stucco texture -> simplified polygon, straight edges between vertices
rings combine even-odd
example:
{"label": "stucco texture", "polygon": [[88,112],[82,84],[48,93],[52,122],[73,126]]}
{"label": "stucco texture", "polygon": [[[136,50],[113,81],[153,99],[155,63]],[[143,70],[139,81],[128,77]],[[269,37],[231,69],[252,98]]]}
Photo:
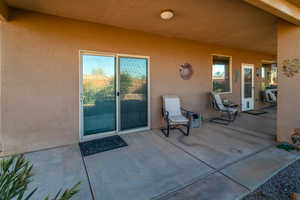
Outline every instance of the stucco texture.
{"label": "stucco texture", "polygon": [[[208,104],[208,92],[212,90],[211,69],[211,54],[219,54],[232,56],[232,72],[233,94],[224,95],[235,102],[240,103],[240,71],[242,63],[254,64],[257,68],[263,60],[273,60],[274,56],[260,53],[209,45],[187,40],[173,38],[117,28],[113,27],[24,11],[16,10],[12,13],[12,21],[1,24],[2,46],[1,80],[2,86],[1,96],[2,118],[2,141],[4,154],[30,151],[79,142],[79,50],[86,50],[150,56],[151,60],[151,128],[161,127],[161,94],[175,94],[181,96],[185,108],[204,114],[205,118],[209,115]],[[179,75],[179,66],[186,62],[193,64],[194,74],[191,80],[182,80]]]}
{"label": "stucco texture", "polygon": [[282,62],[287,59],[293,59],[297,58],[300,59],[300,54],[299,50],[300,44],[300,27],[295,25],[290,24],[282,21],[278,23],[278,54],[279,74],[278,78],[279,84],[278,110],[277,119],[278,119],[277,126],[277,135],[279,141],[290,141],[290,137],[293,133],[295,128],[300,128],[300,109],[299,105],[300,99],[300,75],[298,74],[291,78],[287,78],[282,71]]}

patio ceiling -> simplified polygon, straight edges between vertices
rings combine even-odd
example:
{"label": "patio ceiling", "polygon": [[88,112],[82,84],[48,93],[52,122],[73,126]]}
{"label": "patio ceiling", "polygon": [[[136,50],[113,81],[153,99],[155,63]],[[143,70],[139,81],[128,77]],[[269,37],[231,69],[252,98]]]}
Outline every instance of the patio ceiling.
{"label": "patio ceiling", "polygon": [[[124,0],[120,1],[114,0],[63,0],[53,0],[49,1],[41,0],[6,0],[7,4],[11,7],[19,8],[59,16],[109,25],[152,33],[173,37],[182,38],[229,47],[251,50],[273,54],[276,55],[276,17],[250,5],[241,0],[208,0],[204,1],[194,0],[151,0]],[[175,17],[169,21],[164,21],[160,19],[159,14],[163,9],[172,9],[175,13]]]}
{"label": "patio ceiling", "polygon": [[290,2],[294,4],[299,7],[300,7],[300,0],[287,0]]}
{"label": "patio ceiling", "polygon": [[300,1],[298,0],[249,0],[243,0],[255,6],[283,19],[291,23],[296,25],[300,25]]}

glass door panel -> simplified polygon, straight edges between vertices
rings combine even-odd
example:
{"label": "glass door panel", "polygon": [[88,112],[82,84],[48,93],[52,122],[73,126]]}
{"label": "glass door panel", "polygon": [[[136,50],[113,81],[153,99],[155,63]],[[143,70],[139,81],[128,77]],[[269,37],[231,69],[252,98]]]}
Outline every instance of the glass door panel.
{"label": "glass door panel", "polygon": [[247,64],[243,64],[242,67],[242,111],[245,111],[254,109],[254,65]]}
{"label": "glass door panel", "polygon": [[83,54],[82,57],[82,89],[83,119],[83,131],[84,136],[91,135],[98,133],[108,132],[116,130],[116,94],[115,71],[115,56],[103,56]]}
{"label": "glass door panel", "polygon": [[252,73],[253,75],[252,68],[245,68],[244,71],[244,98],[252,98],[252,93],[253,89],[252,91],[253,86],[252,79],[253,81]]}
{"label": "glass door panel", "polygon": [[148,71],[148,60],[145,58],[119,57],[119,79],[120,87],[119,85],[120,97],[120,131],[125,130],[146,127],[148,126]]}

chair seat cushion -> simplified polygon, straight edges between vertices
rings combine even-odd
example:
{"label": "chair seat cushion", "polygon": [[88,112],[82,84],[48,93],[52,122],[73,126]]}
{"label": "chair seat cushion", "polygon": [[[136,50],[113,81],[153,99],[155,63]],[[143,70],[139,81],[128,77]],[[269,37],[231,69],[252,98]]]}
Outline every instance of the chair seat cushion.
{"label": "chair seat cushion", "polygon": [[182,115],[177,115],[173,116],[169,116],[170,123],[173,124],[187,124],[189,120],[185,117]]}

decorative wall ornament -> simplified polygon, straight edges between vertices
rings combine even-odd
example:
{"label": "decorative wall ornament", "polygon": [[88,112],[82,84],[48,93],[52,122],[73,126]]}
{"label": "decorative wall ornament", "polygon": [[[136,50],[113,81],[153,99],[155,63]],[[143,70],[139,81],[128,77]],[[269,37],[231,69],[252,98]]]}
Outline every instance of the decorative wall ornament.
{"label": "decorative wall ornament", "polygon": [[299,149],[300,147],[300,128],[296,128],[295,130],[294,128],[294,133],[291,137],[293,144],[297,146]]}
{"label": "decorative wall ornament", "polygon": [[180,70],[179,70],[181,78],[184,80],[188,80],[191,79],[191,78],[193,74],[193,72],[192,65],[188,63],[183,63],[185,64],[180,65]]}
{"label": "decorative wall ornament", "polygon": [[288,59],[284,60],[282,64],[282,70],[285,76],[288,76],[286,77],[290,78],[294,77],[294,75],[299,73],[300,71],[300,60],[296,58],[297,59],[291,59],[293,60]]}

